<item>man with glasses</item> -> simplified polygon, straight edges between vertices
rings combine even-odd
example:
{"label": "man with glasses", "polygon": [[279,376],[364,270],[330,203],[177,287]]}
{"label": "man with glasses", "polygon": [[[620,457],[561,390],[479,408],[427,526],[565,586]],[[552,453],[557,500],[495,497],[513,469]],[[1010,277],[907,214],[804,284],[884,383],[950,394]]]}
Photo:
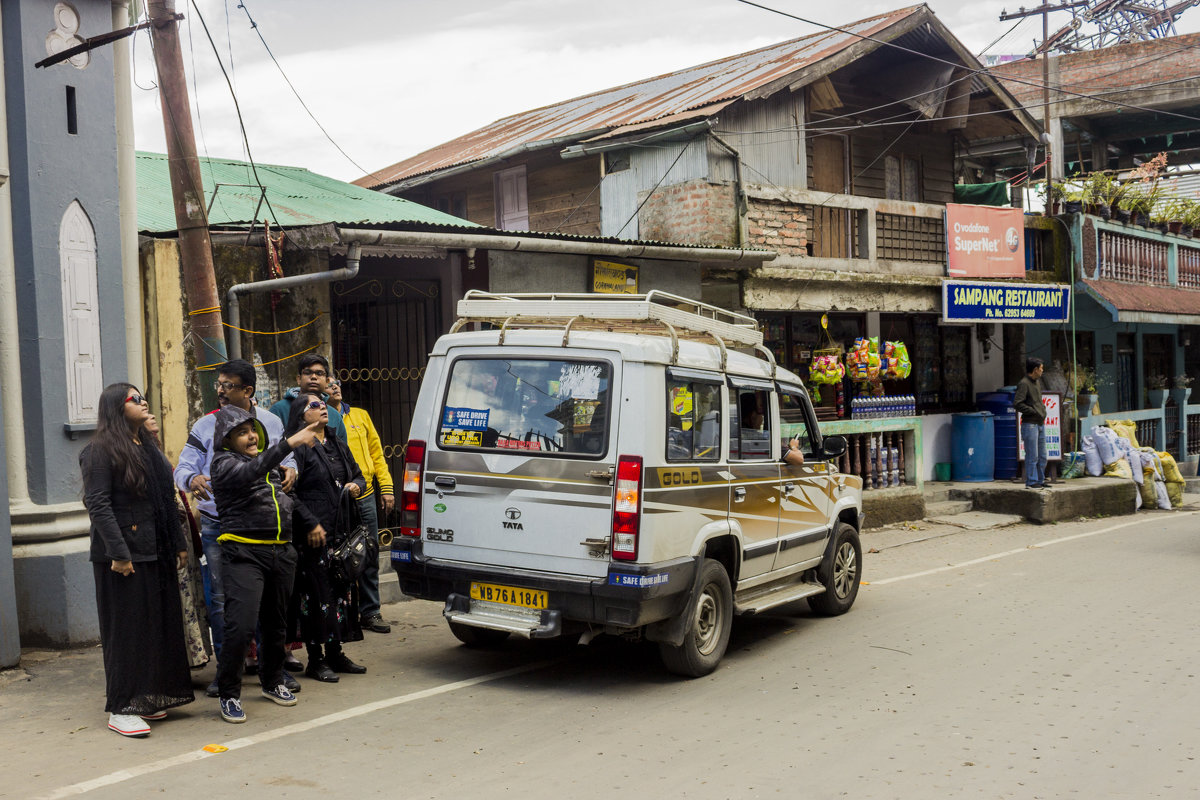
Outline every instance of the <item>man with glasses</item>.
{"label": "man with glasses", "polygon": [[[270,410],[282,423],[286,424],[293,400],[302,393],[316,395],[328,402],[329,398],[328,388],[332,375],[328,361],[322,356],[314,354],[306,354],[299,359],[297,369],[297,386],[287,390],[282,399],[271,406]],[[346,433],[341,413],[332,404],[327,407],[328,415],[327,429],[331,430],[345,443]]]}
{"label": "man with glasses", "polygon": [[[224,590],[221,571],[222,558],[221,547],[217,540],[221,532],[219,520],[210,485],[210,469],[212,459],[216,409],[196,421],[190,432],[173,475],[177,488],[193,493],[200,515],[200,530],[204,556],[203,573],[209,588],[206,599],[214,650],[219,662],[224,635]],[[260,443],[263,449],[284,438],[283,424],[272,414],[258,414],[253,400],[257,375],[253,366],[245,360],[235,359],[218,366],[215,385],[219,406],[236,406],[257,419],[266,438]],[[295,459],[290,453],[281,464],[285,471],[284,490],[289,492],[296,478]],[[285,674],[287,687],[294,692],[299,684]],[[207,689],[209,697],[216,697],[216,679]]]}

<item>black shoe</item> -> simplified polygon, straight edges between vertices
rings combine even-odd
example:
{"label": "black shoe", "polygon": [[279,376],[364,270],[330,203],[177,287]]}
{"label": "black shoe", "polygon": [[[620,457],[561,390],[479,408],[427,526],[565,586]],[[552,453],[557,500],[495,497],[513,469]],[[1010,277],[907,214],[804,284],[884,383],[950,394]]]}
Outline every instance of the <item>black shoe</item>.
{"label": "black shoe", "polygon": [[340,680],[339,676],[325,662],[310,659],[308,667],[304,673],[306,676],[322,682],[334,683]]}
{"label": "black shoe", "polygon": [[335,672],[351,674],[363,674],[367,672],[367,667],[352,662],[344,653],[341,653],[328,659],[328,666]]}
{"label": "black shoe", "polygon": [[217,680],[215,677],[212,682],[208,686],[205,691],[206,696],[210,698],[219,698],[219,690]]}
{"label": "black shoe", "polygon": [[282,672],[282,683],[291,693],[299,693],[302,689],[301,684],[286,670]]}
{"label": "black shoe", "polygon": [[292,655],[288,654],[285,658],[282,666],[286,670],[293,673],[299,673],[303,671],[304,665]]}
{"label": "black shoe", "polygon": [[371,616],[362,618],[361,623],[361,627],[365,630],[369,630],[376,633],[386,634],[391,632],[391,626],[384,621],[380,614],[375,614]]}

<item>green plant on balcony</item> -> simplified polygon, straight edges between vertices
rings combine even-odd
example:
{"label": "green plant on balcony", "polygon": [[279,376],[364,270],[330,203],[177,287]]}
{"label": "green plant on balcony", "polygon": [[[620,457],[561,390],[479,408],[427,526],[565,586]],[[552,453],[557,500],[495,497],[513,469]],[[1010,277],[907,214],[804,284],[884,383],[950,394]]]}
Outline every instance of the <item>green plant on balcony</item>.
{"label": "green plant on balcony", "polygon": [[1105,172],[1093,172],[1083,180],[1083,201],[1089,213],[1109,219],[1112,207],[1116,205],[1124,190],[1123,185],[1112,176]]}
{"label": "green plant on balcony", "polygon": [[1149,390],[1166,390],[1170,382],[1168,375],[1156,373],[1147,376],[1146,381],[1146,388]]}
{"label": "green plant on balcony", "polygon": [[1121,207],[1131,213],[1135,223],[1144,225],[1148,223],[1161,197],[1161,189],[1156,182],[1148,185],[1142,184],[1129,188],[1122,199]]}
{"label": "green plant on balcony", "polygon": [[1066,379],[1068,387],[1072,394],[1095,394],[1099,385],[1103,385],[1105,382],[1092,367],[1077,362],[1069,363],[1056,365],[1063,373]]}
{"label": "green plant on balcony", "polygon": [[1172,380],[1173,387],[1177,389],[1185,389],[1190,388],[1193,382],[1193,377],[1186,374],[1180,374],[1175,376]]}

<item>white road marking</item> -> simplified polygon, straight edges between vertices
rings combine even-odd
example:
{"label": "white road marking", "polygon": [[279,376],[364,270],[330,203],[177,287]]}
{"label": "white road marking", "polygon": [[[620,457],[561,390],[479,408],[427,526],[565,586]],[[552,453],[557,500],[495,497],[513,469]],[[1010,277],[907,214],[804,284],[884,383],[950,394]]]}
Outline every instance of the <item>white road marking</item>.
{"label": "white road marking", "polygon": [[[223,743],[230,752],[323,727],[389,708],[539,669],[548,665],[549,661],[541,661],[361,705],[301,722]],[[225,753],[213,753],[198,749],[127,769],[119,770],[93,779],[62,787],[42,796],[37,800],[52,800],[84,794],[93,790],[113,785],[149,774],[208,758],[221,757]]]}
{"label": "white road marking", "polygon": [[[1033,550],[1100,535],[1124,528],[1145,524],[1146,520],[1142,518],[1110,526],[1102,529],[1049,540],[1002,552],[958,563],[910,574],[866,582],[868,586],[880,586],[937,574],[1021,554]],[[1179,512],[1178,516],[1191,516],[1199,512]]]}

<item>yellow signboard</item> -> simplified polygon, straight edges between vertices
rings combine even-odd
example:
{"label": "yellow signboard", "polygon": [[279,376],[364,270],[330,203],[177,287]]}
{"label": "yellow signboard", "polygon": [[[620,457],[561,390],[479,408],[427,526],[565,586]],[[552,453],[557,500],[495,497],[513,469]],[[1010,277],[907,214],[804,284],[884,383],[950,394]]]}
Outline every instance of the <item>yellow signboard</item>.
{"label": "yellow signboard", "polygon": [[624,264],[596,259],[592,265],[592,291],[596,293],[638,294],[638,267]]}

